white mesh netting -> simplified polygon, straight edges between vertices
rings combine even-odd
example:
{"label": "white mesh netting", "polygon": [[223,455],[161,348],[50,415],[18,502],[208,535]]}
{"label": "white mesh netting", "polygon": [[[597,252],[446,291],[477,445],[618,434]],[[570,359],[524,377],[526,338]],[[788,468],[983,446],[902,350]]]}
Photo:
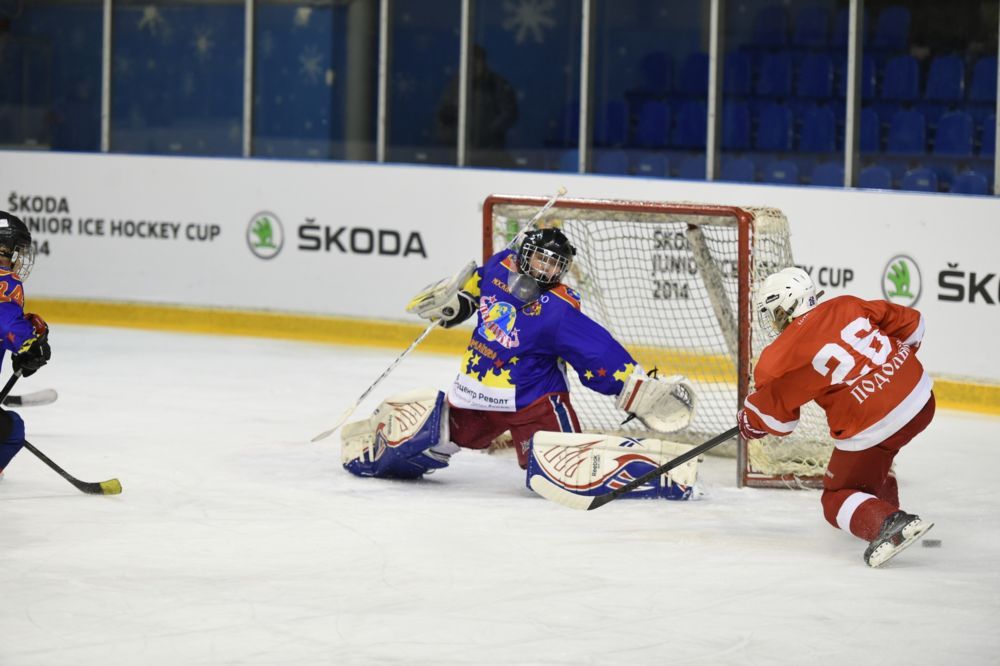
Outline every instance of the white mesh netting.
{"label": "white mesh netting", "polygon": [[[577,248],[577,257],[565,282],[581,293],[583,311],[606,327],[648,370],[657,366],[661,375],[684,374],[693,382],[700,403],[690,428],[670,438],[698,444],[734,426],[738,407],[739,295],[739,252],[738,233],[740,213],[752,228],[748,281],[753,287],[769,273],[792,264],[788,224],[779,210],[760,208],[729,209],[724,207],[640,202],[562,200],[538,222],[538,226],[559,226]],[[829,458],[830,444],[825,416],[812,402],[805,409],[793,436],[751,441],[744,480],[751,485],[778,485],[820,476]],[[614,399],[585,389],[570,371],[572,399],[586,430],[648,436],[639,420],[620,426],[627,415],[615,408]],[[484,228],[495,252],[505,247],[542,205],[523,205],[493,197],[487,203]],[[750,317],[751,364],[770,339],[759,329],[756,317]],[[736,446],[729,444],[728,452],[733,455]]]}

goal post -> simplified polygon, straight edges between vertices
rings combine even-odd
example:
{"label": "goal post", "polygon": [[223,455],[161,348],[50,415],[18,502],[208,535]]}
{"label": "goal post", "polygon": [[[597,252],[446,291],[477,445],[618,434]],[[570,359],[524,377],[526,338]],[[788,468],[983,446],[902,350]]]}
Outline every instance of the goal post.
{"label": "goal post", "polygon": [[[690,427],[670,438],[697,444],[733,427],[737,410],[751,389],[753,364],[771,338],[754,317],[752,299],[755,286],[770,273],[793,264],[788,223],[779,209],[665,202],[561,198],[536,225],[560,227],[577,249],[577,257],[564,281],[581,294],[583,312],[606,327],[647,370],[657,367],[662,375],[684,374],[693,382],[700,403]],[[797,431],[788,437],[736,442],[727,449],[737,457],[738,485],[786,487],[819,485],[832,447],[823,412],[813,404],[805,406]],[[547,200],[538,196],[490,195],[483,204],[483,260],[505,247]],[[641,436],[651,435],[637,419],[623,425],[625,414],[615,407],[613,398],[584,389],[572,370],[568,374],[572,399],[585,430]]]}

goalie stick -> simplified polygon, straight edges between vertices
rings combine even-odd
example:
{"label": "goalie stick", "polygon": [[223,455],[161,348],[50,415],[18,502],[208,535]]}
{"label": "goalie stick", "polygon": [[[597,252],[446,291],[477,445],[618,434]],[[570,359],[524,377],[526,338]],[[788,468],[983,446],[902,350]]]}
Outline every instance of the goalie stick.
{"label": "goalie stick", "polygon": [[43,389],[35,392],[19,395],[8,395],[2,402],[3,406],[12,407],[27,407],[47,405],[55,402],[58,396],[57,392],[53,389]]}
{"label": "goalie stick", "polygon": [[[119,480],[115,478],[99,482],[90,482],[82,481],[72,476],[33,445],[25,440],[23,446],[44,463],[82,492],[90,494],[116,495],[123,491]],[[21,376],[20,372],[15,372],[0,391],[0,402],[4,402],[14,385]]]}
{"label": "goalie stick", "polygon": [[[310,441],[315,442],[325,439],[338,430],[349,418],[376,386],[383,381],[400,362],[404,358],[424,340],[439,324],[438,319],[429,325],[413,343],[397,357],[369,387],[363,392],[359,398],[346,409],[334,426],[313,437]],[[519,239],[523,238],[525,231],[534,225],[556,202],[567,190],[563,187],[559,187],[555,194],[537,211],[525,226],[510,242],[507,246],[509,250]]]}
{"label": "goalie stick", "polygon": [[581,510],[591,510],[599,508],[604,505],[683,464],[737,435],[739,431],[738,425],[653,470],[640,476],[622,487],[605,494],[594,496],[584,496],[567,491],[538,474],[530,478],[530,486],[537,493],[545,498],[571,508]]}

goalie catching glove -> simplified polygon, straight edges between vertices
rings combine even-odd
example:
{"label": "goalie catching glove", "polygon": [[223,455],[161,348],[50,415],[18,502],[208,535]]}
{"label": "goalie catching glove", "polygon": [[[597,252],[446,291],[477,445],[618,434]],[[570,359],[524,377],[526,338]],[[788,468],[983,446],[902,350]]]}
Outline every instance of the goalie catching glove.
{"label": "goalie catching glove", "polygon": [[676,375],[661,379],[646,375],[641,369],[637,369],[628,378],[622,391],[617,398],[616,406],[620,409],[634,415],[650,428],[658,432],[674,432],[687,427],[692,420],[695,408],[695,392],[684,376]]}
{"label": "goalie catching glove", "polygon": [[427,286],[411,300],[405,310],[429,321],[439,321],[446,328],[459,324],[475,312],[476,306],[473,296],[461,290],[475,273],[477,267],[475,262],[470,262],[451,278],[446,278]]}

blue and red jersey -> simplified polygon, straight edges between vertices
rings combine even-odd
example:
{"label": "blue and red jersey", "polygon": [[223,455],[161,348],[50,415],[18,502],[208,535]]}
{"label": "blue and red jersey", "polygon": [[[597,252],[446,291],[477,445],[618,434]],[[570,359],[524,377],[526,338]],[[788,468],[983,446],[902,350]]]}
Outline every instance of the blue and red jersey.
{"label": "blue and red jersey", "polygon": [[448,392],[449,402],[458,407],[491,411],[515,411],[527,406],[546,394],[567,391],[566,364],[571,365],[585,387],[607,395],[618,395],[628,377],[637,367],[636,361],[603,327],[581,312],[579,294],[562,284],[543,292],[537,299],[526,302],[515,297],[508,286],[510,278],[517,273],[515,252],[506,250],[491,257],[469,280],[462,289],[476,299],[478,306],[475,329],[463,358],[460,371]]}

